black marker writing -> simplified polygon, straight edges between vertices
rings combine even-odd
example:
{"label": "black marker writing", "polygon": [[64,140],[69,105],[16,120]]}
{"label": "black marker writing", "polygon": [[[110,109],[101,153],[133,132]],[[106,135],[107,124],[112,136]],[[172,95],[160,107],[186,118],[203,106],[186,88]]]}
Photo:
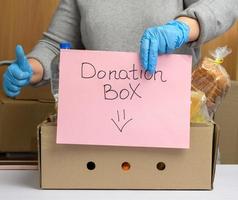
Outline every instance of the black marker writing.
{"label": "black marker writing", "polygon": [[151,74],[147,71],[145,71],[141,69],[136,69],[135,64],[132,65],[130,70],[123,69],[123,67],[115,67],[120,69],[116,70],[107,70],[107,71],[103,69],[98,70],[97,71],[98,67],[97,68],[91,63],[87,62],[83,62],[81,65],[81,78],[86,79],[93,79],[91,78],[110,80],[134,80],[143,79],[151,81],[161,80],[159,81],[164,82],[168,81],[164,78],[163,70],[158,70],[153,74]]}
{"label": "black marker writing", "polygon": [[139,95],[139,92],[137,91],[140,85],[140,83],[139,83],[135,86],[133,86],[130,82],[128,88],[124,88],[119,91],[112,89],[112,88],[111,84],[104,84],[104,99],[107,100],[114,100],[118,98],[124,100],[128,98],[130,98],[130,100],[132,100],[134,96],[139,98],[143,98]]}
{"label": "black marker writing", "polygon": [[123,130],[128,123],[134,119],[131,118],[127,120],[126,119],[126,113],[124,108],[123,110],[123,119],[120,118],[120,115],[118,109],[117,112],[117,121],[112,118],[111,119],[111,120],[120,132],[123,132]]}

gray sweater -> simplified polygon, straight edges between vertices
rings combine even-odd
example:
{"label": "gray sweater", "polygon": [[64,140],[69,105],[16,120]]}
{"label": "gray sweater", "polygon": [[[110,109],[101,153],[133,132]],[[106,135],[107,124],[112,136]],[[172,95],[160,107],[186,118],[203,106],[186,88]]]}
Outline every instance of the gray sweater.
{"label": "gray sweater", "polygon": [[47,32],[43,33],[43,37],[28,56],[36,59],[44,66],[44,74],[42,83],[50,79],[50,66],[53,59],[59,52],[59,43],[63,41],[68,41],[72,42],[74,48],[78,49],[101,50],[124,51],[129,51],[138,52],[140,39],[145,29],[154,26],[162,25],[168,21],[179,16],[188,16],[197,19],[200,25],[200,35],[197,41],[185,45],[175,51],[175,53],[186,54],[192,55],[194,64],[198,61],[200,54],[200,45],[223,33],[231,27],[238,17],[238,0],[61,0],[58,8],[52,20]]}

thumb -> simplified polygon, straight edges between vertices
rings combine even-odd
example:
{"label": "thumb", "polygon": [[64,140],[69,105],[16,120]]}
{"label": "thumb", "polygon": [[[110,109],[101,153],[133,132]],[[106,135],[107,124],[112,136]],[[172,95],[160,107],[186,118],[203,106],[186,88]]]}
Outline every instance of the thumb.
{"label": "thumb", "polygon": [[17,45],[16,48],[16,61],[20,68],[23,72],[27,72],[32,73],[32,70],[26,57],[23,49],[21,45]]}

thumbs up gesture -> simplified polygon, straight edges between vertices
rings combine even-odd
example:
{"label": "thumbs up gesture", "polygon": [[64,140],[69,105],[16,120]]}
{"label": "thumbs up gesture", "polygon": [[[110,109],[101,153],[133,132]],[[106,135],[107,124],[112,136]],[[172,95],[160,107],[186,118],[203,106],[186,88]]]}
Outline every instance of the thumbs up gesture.
{"label": "thumbs up gesture", "polygon": [[6,95],[10,97],[14,97],[20,94],[22,86],[23,87],[29,85],[31,78],[33,73],[32,68],[29,63],[26,57],[23,49],[22,46],[18,45],[16,47],[16,58],[15,62],[10,65],[7,69],[3,75],[3,88]]}

